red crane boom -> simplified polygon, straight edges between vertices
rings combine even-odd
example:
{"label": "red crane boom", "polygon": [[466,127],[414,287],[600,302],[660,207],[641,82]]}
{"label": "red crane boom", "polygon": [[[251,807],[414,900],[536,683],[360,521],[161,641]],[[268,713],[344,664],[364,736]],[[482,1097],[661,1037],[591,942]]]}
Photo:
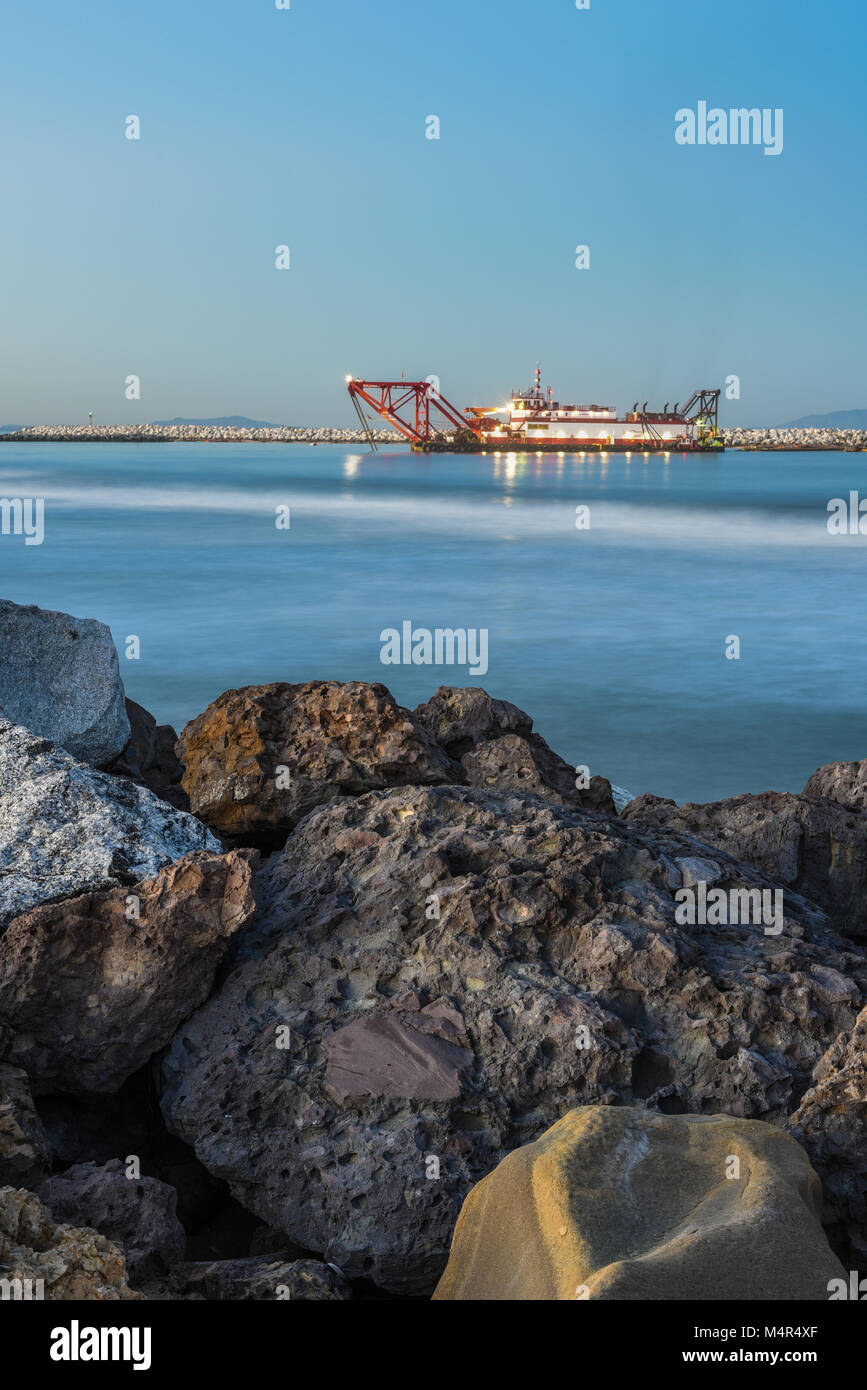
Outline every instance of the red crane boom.
{"label": "red crane boom", "polygon": [[[479,424],[468,419],[462,412],[443,397],[429,381],[378,381],[360,380],[350,377],[348,381],[348,391],[370,438],[370,432],[359,403],[361,399],[415,445],[423,445],[429,442],[434,434],[444,432],[448,428],[467,430],[478,436],[482,433]],[[431,420],[432,414],[441,416],[443,422],[438,429],[432,428]]]}

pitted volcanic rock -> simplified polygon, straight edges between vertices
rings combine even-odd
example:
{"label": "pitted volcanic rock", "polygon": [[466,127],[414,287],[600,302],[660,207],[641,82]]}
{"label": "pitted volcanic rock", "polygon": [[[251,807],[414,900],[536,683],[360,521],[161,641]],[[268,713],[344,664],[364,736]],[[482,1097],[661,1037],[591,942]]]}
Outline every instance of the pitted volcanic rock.
{"label": "pitted volcanic rock", "polygon": [[[310,814],[259,875],[260,912],[238,941],[235,965],[209,1001],[182,1024],[163,1062],[163,1109],[169,1126],[214,1174],[227,1180],[237,1201],[304,1249],[397,1293],[429,1293],[445,1264],[454,1222],[465,1193],[515,1146],[531,1142],[576,1104],[638,1104],[666,1112],[762,1118],[781,1127],[810,1082],[812,1069],[835,1038],[852,1025],[867,994],[867,962],[814,907],[787,891],[783,932],[772,937],[753,925],[686,927],[676,924],[674,892],[698,872],[711,872],[721,885],[747,889],[769,883],[753,870],[680,834],[555,807],[535,797],[493,796],[471,788],[408,788],[334,801]],[[448,1071],[450,1095],[430,1096],[431,1066],[407,1067],[395,1086],[394,1051],[380,1043],[410,1027],[429,1038],[429,1018],[451,1021],[451,1044],[472,1054],[472,1062]],[[347,1085],[354,1056],[361,1084]],[[361,1039],[357,1053],[344,1047],[349,1036]]]}

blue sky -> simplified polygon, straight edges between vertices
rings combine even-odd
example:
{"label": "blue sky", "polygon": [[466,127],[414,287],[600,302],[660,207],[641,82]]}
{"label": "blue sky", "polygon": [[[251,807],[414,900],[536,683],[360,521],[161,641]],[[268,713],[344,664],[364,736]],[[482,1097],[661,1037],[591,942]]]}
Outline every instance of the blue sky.
{"label": "blue sky", "polygon": [[[290,424],[350,422],[343,376],[437,376],[456,404],[495,403],[529,378],[537,358],[561,399],[663,404],[736,374],[742,398],[723,407],[725,423],[774,424],[806,413],[865,406],[865,223],[863,65],[867,10],[862,0],[596,0],[579,12],[572,0],[440,0],[431,6],[399,0],[296,0],[283,12],[270,0],[13,5],[0,0],[0,189],[0,423],[145,420],[240,413]],[[784,109],[784,150],[777,158],[756,147],[683,147],[674,142],[675,112],[703,100],[716,106]],[[290,246],[291,270],[275,269],[275,246]],[[129,374],[141,377],[141,400],[124,398]],[[141,140],[125,139],[125,117],[141,119]],[[590,245],[590,269],[575,269],[577,244]],[[440,140],[424,138],[429,115],[440,117]]]}

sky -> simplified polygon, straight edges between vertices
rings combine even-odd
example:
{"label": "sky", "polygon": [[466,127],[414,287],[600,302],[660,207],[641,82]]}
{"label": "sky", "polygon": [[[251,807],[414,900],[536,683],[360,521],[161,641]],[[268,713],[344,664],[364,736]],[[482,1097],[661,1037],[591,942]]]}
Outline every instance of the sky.
{"label": "sky", "polygon": [[[344,377],[437,378],[454,404],[497,404],[529,381],[537,360],[559,400],[658,408],[702,386],[721,386],[723,424],[774,425],[806,414],[867,406],[863,67],[867,5],[856,0],[593,0],[582,10],[571,0],[367,0],[293,0],[287,10],[270,0],[88,0],[84,6],[0,2],[0,423],[147,422],[234,414],[297,425],[354,423]],[[707,107],[783,110],[783,152],[768,156],[761,145],[678,144],[676,114]],[[576,247],[589,246],[589,267],[576,268]],[[289,269],[276,268],[278,246],[289,247]],[[129,116],[139,117],[140,139],[127,139]]]}

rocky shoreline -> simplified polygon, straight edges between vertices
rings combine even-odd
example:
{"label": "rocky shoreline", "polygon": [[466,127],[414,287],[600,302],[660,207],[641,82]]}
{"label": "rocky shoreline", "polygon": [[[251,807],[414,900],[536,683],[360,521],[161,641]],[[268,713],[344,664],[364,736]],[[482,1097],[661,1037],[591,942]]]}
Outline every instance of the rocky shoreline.
{"label": "rocky shoreline", "polygon": [[[480,689],[442,688],[411,712],[379,684],[310,680],[225,691],[178,735],[124,695],[111,636],[100,623],[0,602],[0,1282],[38,1284],[45,1299],[271,1300],[436,1299],[828,1299],[853,1270],[867,1275],[867,1066],[867,761],[819,768],[801,793],[749,795],[698,807],[640,795],[618,812],[605,777],[582,778],[535,733],[530,715]],[[774,900],[774,917],[683,916],[683,902]]]}

